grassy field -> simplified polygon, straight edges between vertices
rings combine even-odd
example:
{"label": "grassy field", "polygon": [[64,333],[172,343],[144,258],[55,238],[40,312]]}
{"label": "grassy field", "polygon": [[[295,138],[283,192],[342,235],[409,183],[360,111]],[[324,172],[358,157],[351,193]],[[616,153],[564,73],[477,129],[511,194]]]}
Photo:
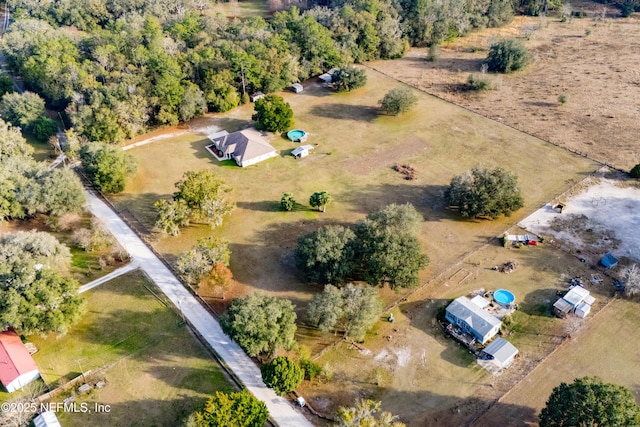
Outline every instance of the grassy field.
{"label": "grassy field", "polygon": [[[213,231],[197,226],[186,229],[180,238],[162,238],[155,247],[170,258],[190,248],[197,238],[216,233],[230,241],[232,270],[242,293],[257,289],[288,297],[296,303],[304,303],[310,297],[310,289],[296,274],[292,261],[292,252],[300,235],[327,223],[352,223],[388,203],[413,203],[426,220],[421,242],[432,263],[422,275],[427,279],[511,225],[596,168],[595,164],[504,126],[419,92],[417,109],[400,117],[379,116],[377,101],[399,83],[370,70],[366,87],[349,94],[336,94],[310,80],[302,94],[282,93],[294,109],[295,125],[311,134],[307,143],[316,145],[313,154],[300,161],[287,155],[297,145],[276,135],[272,142],[282,155],[243,170],[226,162],[220,164],[206,152],[207,137],[195,133],[155,142],[129,151],[139,160],[138,173],[114,201],[121,209],[129,209],[151,228],[154,218],[153,202],[161,197],[169,197],[185,171],[211,168],[235,188],[232,197],[238,206],[221,229]],[[442,195],[451,178],[478,164],[486,166],[503,166],[518,174],[525,199],[525,207],[510,218],[493,221],[462,221],[444,206]],[[209,116],[199,121],[200,125],[216,126],[232,131],[251,124],[252,105],[246,105],[226,114]],[[335,198],[325,214],[312,211],[308,206],[308,195],[317,190],[328,190]],[[390,168],[396,163],[410,163],[418,170],[418,180],[408,182]],[[292,192],[301,205],[294,213],[280,212],[278,202],[283,192]]]}
{"label": "grassy field", "polygon": [[[169,197],[185,171],[211,168],[235,188],[231,196],[238,206],[222,228],[213,231],[201,226],[188,227],[180,238],[160,238],[155,247],[170,259],[191,247],[197,239],[214,233],[230,241],[232,271],[236,281],[230,297],[258,290],[291,299],[299,308],[300,319],[305,320],[302,309],[316,288],[305,284],[295,269],[292,254],[299,236],[327,223],[351,224],[388,203],[413,203],[426,220],[420,240],[432,263],[421,274],[425,282],[441,273],[461,274],[451,267],[599,166],[595,163],[418,91],[418,107],[401,117],[380,116],[377,103],[388,90],[401,84],[369,69],[367,86],[352,93],[336,94],[314,82],[306,82],[303,94],[282,93],[294,109],[295,127],[306,130],[315,149],[311,156],[297,161],[287,154],[297,145],[277,135],[271,139],[281,156],[243,170],[227,162],[219,163],[203,149],[209,142],[203,134],[189,133],[151,143],[128,151],[139,159],[139,170],[122,194],[113,199],[120,209],[128,209],[151,228],[154,219],[153,202],[161,197]],[[470,418],[506,389],[491,386],[490,375],[475,365],[472,358],[431,327],[437,305],[467,291],[465,287],[450,288],[443,282],[399,305],[399,323],[378,325],[377,333],[365,344],[376,351],[367,357],[345,344],[324,355],[320,362],[335,371],[334,381],[302,390],[320,410],[330,415],[338,405],[351,403],[355,397],[364,395],[382,398],[386,409],[411,416],[410,425],[421,425],[436,417],[449,426]],[[464,221],[443,205],[443,192],[452,177],[476,165],[505,167],[518,175],[526,206],[509,218],[492,221]],[[536,288],[551,289],[566,261],[550,250],[547,261],[555,267],[546,274],[523,268],[522,291],[515,285],[506,286],[525,300]],[[225,114],[209,116],[187,125],[192,128],[214,126],[231,131],[250,125],[251,104]],[[465,281],[464,285],[495,289],[493,281],[508,280],[485,268],[491,261],[466,260],[475,276],[484,278]],[[315,353],[335,338],[302,327],[297,339]],[[335,198],[325,214],[308,208],[308,195],[317,190],[328,190]],[[555,323],[553,318],[528,315],[519,320],[523,337],[545,323]],[[390,168],[396,163],[409,163],[418,170],[418,180],[408,182]],[[283,192],[292,192],[301,205],[292,213],[279,212],[279,200]],[[541,346],[540,354],[546,354],[557,342],[546,336],[544,345],[514,335],[514,341],[524,348]],[[534,264],[534,250],[515,254]],[[382,288],[386,302],[403,296]],[[457,407],[464,415],[457,419],[448,417]],[[511,255],[505,248],[497,247],[492,250]],[[421,368],[422,353],[429,362]],[[406,334],[399,326],[407,321]]]}
{"label": "grassy field", "polygon": [[508,393],[473,425],[482,426],[533,426],[538,425],[537,415],[543,407],[553,388],[564,382],[572,382],[574,378],[585,376],[600,376],[604,381],[626,386],[631,390],[637,400],[640,400],[640,372],[637,368],[638,360],[638,341],[640,337],[637,326],[640,322],[640,315],[637,301],[615,300],[597,315],[589,319],[588,326],[577,333],[573,339],[569,340],[552,355],[545,360],[528,376]]}
{"label": "grassy field", "polygon": [[[46,339],[37,336],[29,337],[39,350],[34,356],[44,380],[51,388],[85,372],[101,370],[88,378],[94,384],[101,379],[106,381],[106,386],[78,397],[78,402],[88,402],[92,408],[95,403],[112,405],[110,413],[69,413],[59,414],[62,423],[67,426],[102,425],[174,426],[205,401],[206,396],[216,390],[230,388],[217,364],[203,346],[190,334],[174,311],[167,307],[165,301],[155,297],[160,292],[141,274],[136,272],[121,277],[88,292],[88,311],[81,322],[62,338],[51,336]],[[59,402],[69,394],[63,394],[53,399]]]}
{"label": "grassy field", "polygon": [[[608,7],[599,2],[578,0],[570,2],[574,13],[584,13],[585,19],[572,18],[563,23],[559,17],[536,17],[518,16],[510,24],[503,27],[486,29],[442,45],[438,61],[426,62],[427,49],[412,48],[402,59],[390,61],[377,61],[370,65],[386,73],[493,119],[498,120],[562,146],[585,153],[596,159],[628,170],[640,161],[636,134],[638,71],[640,64],[640,51],[637,41],[640,36],[640,26],[637,15],[627,18],[620,18],[618,8]],[[493,82],[496,89],[480,93],[467,90],[466,83],[470,74],[479,73],[490,46],[498,37],[519,38],[531,52],[532,61],[524,71],[506,75],[489,73],[485,77]],[[565,100],[564,104],[559,101],[561,95]]]}
{"label": "grassy field", "polygon": [[232,0],[234,1],[221,2],[217,2],[213,4],[207,9],[206,13],[211,16],[221,15],[230,18],[234,17],[241,18],[247,18],[255,16],[267,17],[269,14],[269,9],[265,0],[258,0],[242,1]]}

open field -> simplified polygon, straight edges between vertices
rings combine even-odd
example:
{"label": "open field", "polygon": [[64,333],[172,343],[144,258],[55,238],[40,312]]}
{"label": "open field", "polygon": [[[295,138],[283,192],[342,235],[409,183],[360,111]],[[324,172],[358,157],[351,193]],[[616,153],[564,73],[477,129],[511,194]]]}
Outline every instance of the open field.
{"label": "open field", "polygon": [[[516,17],[511,25],[502,28],[484,30],[442,46],[439,59],[434,62],[426,62],[427,49],[412,49],[404,58],[392,61],[377,61],[369,65],[387,74],[470,109],[562,146],[585,153],[599,160],[627,170],[640,161],[640,152],[637,140],[637,97],[640,80],[640,25],[638,13],[630,18],[619,18],[617,9],[586,1],[571,2],[574,11],[584,10],[587,17],[562,23],[558,18]],[[479,73],[491,42],[500,36],[521,38],[530,50],[534,60],[524,71],[508,75],[488,75],[498,85],[498,89],[478,94],[466,91],[465,86],[469,73]],[[561,94],[567,97],[567,103],[561,104],[558,100]],[[606,18],[602,18],[602,11],[606,9]]]}
{"label": "open field", "polygon": [[259,0],[241,1],[233,0],[226,2],[217,2],[210,4],[205,13],[213,17],[220,15],[229,18],[247,18],[255,16],[267,17],[269,14],[269,9],[265,0]]}
{"label": "open field", "polygon": [[[89,402],[91,409],[95,403],[112,405],[110,413],[70,413],[58,414],[64,426],[104,425],[175,426],[205,400],[206,396],[217,390],[229,387],[218,366],[207,351],[188,331],[177,314],[152,293],[159,294],[141,273],[135,272],[116,279],[88,292],[88,310],[81,322],[62,338],[51,336],[45,339],[38,336],[28,337],[40,350],[34,356],[44,380],[52,388],[88,371],[98,372],[87,377],[92,385],[101,379],[106,381],[106,386],[79,397],[77,402]],[[63,393],[55,397],[53,401],[62,401],[68,394]]]}
{"label": "open field", "polygon": [[[435,281],[395,309],[397,321],[391,324],[382,323],[365,345],[372,353],[365,355],[344,343],[323,356],[320,362],[335,372],[333,381],[301,390],[315,408],[330,416],[338,406],[351,403],[358,395],[382,398],[385,408],[401,415],[411,425],[428,425],[438,417],[437,425],[458,425],[462,419],[469,421],[511,387],[515,379],[496,379],[475,364],[472,357],[432,327],[437,307],[449,299],[477,288],[495,289],[501,285],[513,291],[519,300],[528,301],[519,317],[513,339],[527,356],[521,371],[511,370],[513,378],[538,362],[562,340],[562,325],[548,315],[547,308],[561,284],[560,274],[569,274],[568,262],[575,263],[575,269],[588,268],[563,252],[539,248],[509,251],[492,245],[474,253],[477,249],[599,167],[595,163],[420,92],[417,109],[401,117],[379,116],[376,102],[398,83],[376,72],[368,71],[368,86],[350,94],[335,94],[312,81],[306,82],[303,94],[282,93],[294,110],[296,127],[306,130],[315,149],[312,155],[298,161],[287,155],[296,145],[276,135],[271,140],[282,156],[242,170],[229,162],[218,163],[203,148],[209,143],[204,135],[188,132],[129,150],[139,161],[139,170],[122,194],[112,198],[120,209],[127,209],[149,227],[154,223],[153,201],[170,196],[184,171],[211,168],[235,188],[232,197],[238,206],[221,229],[212,231],[199,225],[188,228],[179,238],[160,238],[154,246],[170,260],[193,245],[197,239],[214,233],[230,241],[232,270],[237,281],[228,297],[259,290],[291,299],[301,309],[313,291],[296,272],[292,257],[297,238],[325,223],[352,223],[389,202],[413,203],[426,220],[421,241],[432,262],[421,277],[425,282],[443,272],[443,279]],[[492,221],[462,221],[444,206],[442,195],[452,176],[477,165],[502,166],[518,174],[525,199],[526,207],[509,218]],[[251,104],[225,114],[211,115],[169,132],[182,132],[195,128],[222,128],[231,131],[250,125]],[[328,190],[336,199],[324,214],[309,210],[306,200],[313,191]],[[297,338],[315,353],[334,338],[302,327]],[[516,258],[522,267],[509,277],[487,269],[506,256]],[[301,205],[292,213],[279,212],[279,200],[282,192],[293,192]],[[396,163],[409,163],[419,171],[417,181],[406,181],[390,168]],[[388,302],[402,297],[384,288],[383,295]],[[461,409],[459,418],[448,416],[456,409]],[[550,330],[548,335],[538,336],[539,329]],[[421,366],[423,352],[428,363]]]}
{"label": "open field", "polygon": [[[595,169],[596,164],[425,94],[417,92],[419,103],[415,110],[400,117],[379,116],[376,102],[399,83],[370,70],[366,87],[349,94],[336,94],[314,82],[307,82],[303,94],[282,93],[294,110],[296,125],[311,134],[308,143],[316,145],[313,155],[298,161],[287,155],[297,145],[276,135],[272,141],[281,156],[245,169],[213,159],[204,148],[209,142],[203,135],[189,133],[129,150],[139,160],[139,169],[123,193],[112,198],[120,209],[128,209],[150,228],[155,217],[153,202],[162,197],[169,197],[185,171],[211,168],[235,188],[232,196],[238,207],[219,231],[197,226],[186,229],[180,238],[160,238],[155,248],[170,258],[191,247],[197,239],[215,233],[230,241],[232,270],[237,283],[233,294],[244,294],[256,289],[287,297],[299,306],[309,299],[310,289],[299,277],[293,265],[292,254],[299,236],[326,223],[352,223],[388,203],[413,203],[426,220],[422,238],[423,248],[432,260],[422,277],[426,280],[502,231]],[[444,206],[442,195],[451,177],[479,164],[490,166],[502,165],[518,174],[527,206],[511,217],[494,221],[462,221]],[[208,116],[184,127],[215,126],[232,131],[250,125],[251,104],[225,114]],[[317,190],[328,190],[335,200],[324,214],[310,210],[307,205],[308,195]],[[418,171],[418,180],[406,181],[390,168],[397,162],[412,164]],[[283,192],[292,192],[301,204],[293,213],[279,212],[279,200]]]}
{"label": "open field", "polygon": [[569,340],[556,352],[541,363],[529,376],[510,391],[490,410],[473,425],[478,426],[537,426],[537,415],[543,407],[553,388],[564,382],[572,382],[574,378],[585,376],[600,376],[604,381],[626,386],[631,390],[637,400],[640,400],[640,372],[637,368],[639,362],[638,355],[638,344],[639,335],[637,326],[640,322],[640,314],[637,301],[615,300],[590,320],[587,327],[578,332],[574,339]]}

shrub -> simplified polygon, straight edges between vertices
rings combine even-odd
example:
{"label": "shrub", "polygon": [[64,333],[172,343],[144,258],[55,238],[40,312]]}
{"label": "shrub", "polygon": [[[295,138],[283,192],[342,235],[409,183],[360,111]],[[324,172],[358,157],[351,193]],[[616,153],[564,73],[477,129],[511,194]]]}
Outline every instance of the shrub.
{"label": "shrub", "polygon": [[439,58],[440,54],[440,48],[438,44],[434,43],[429,47],[428,53],[426,59],[429,62],[434,62]]}
{"label": "shrub", "polygon": [[558,101],[560,104],[564,104],[567,103],[568,99],[569,98],[565,95],[563,94],[558,97]]}
{"label": "shrub", "polygon": [[484,91],[493,89],[493,85],[492,81],[485,76],[480,74],[470,74],[467,80],[468,88],[475,91]]}
{"label": "shrub", "polygon": [[505,39],[493,44],[490,48],[489,53],[487,58],[489,71],[509,73],[523,69],[528,64],[530,57],[528,51],[522,42],[516,39]]}
{"label": "shrub", "polygon": [[300,359],[300,366],[304,371],[304,379],[311,381],[317,376],[321,374],[323,370],[321,366],[308,359]]}
{"label": "shrub", "polygon": [[412,90],[406,87],[398,87],[389,91],[379,103],[381,104],[383,110],[388,114],[393,115],[397,115],[408,111],[415,106],[418,100]]}
{"label": "shrub", "polygon": [[632,168],[629,173],[633,178],[640,178],[640,163],[639,163]]}
{"label": "shrub", "polygon": [[261,372],[263,380],[267,386],[273,389],[278,395],[295,390],[301,383],[304,377],[304,371],[296,362],[285,356],[281,356],[276,358],[269,363],[261,366]]}

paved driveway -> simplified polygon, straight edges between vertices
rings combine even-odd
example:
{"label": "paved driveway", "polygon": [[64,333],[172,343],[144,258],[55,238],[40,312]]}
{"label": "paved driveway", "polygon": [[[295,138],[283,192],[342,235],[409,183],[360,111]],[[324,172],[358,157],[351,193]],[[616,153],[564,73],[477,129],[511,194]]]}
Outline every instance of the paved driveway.
{"label": "paved driveway", "polygon": [[94,194],[90,192],[87,195],[91,212],[100,219],[140,267],[160,289],[180,310],[188,321],[217,353],[227,366],[251,393],[266,404],[273,422],[282,427],[310,427],[314,426],[285,399],[276,395],[274,391],[264,385],[258,368],[239,346],[223,333],[217,321],[196,299],[115,212]]}

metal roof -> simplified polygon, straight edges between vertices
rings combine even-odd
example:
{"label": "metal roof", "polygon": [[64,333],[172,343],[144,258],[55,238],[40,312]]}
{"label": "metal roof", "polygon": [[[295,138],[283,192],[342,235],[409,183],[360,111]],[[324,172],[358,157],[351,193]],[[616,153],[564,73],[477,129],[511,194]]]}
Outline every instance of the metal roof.
{"label": "metal roof", "polygon": [[481,336],[485,336],[491,332],[497,325],[498,328],[501,324],[500,320],[486,311],[482,309],[467,298],[463,296],[453,301],[445,310],[458,319],[462,320]]}

